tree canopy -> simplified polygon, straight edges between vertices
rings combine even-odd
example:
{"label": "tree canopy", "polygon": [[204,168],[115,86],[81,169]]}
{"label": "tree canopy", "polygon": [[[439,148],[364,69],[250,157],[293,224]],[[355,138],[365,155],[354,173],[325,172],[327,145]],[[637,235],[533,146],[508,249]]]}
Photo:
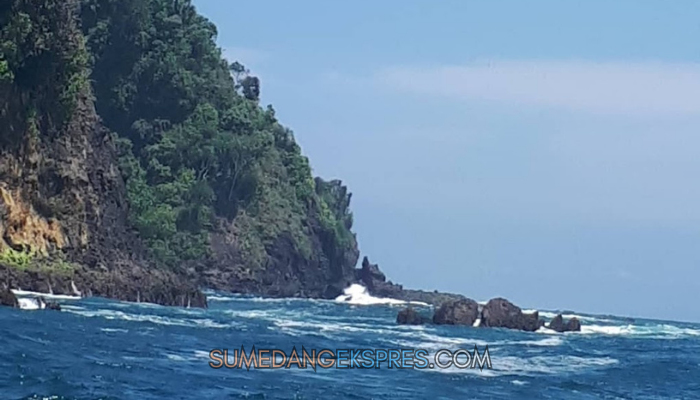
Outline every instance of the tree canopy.
{"label": "tree canopy", "polygon": [[[97,110],[106,125],[116,135],[121,169],[127,184],[132,223],[146,242],[155,258],[166,265],[176,265],[180,262],[205,257],[208,250],[207,241],[218,220],[226,220],[243,227],[244,250],[252,261],[262,262],[266,245],[283,231],[293,236],[300,253],[309,253],[310,219],[320,220],[321,227],[340,247],[348,245],[351,238],[352,217],[349,211],[350,196],[339,181],[328,182],[313,178],[308,159],[303,155],[291,131],[279,123],[271,106],[263,107],[259,104],[261,82],[239,63],[226,61],[216,43],[216,27],[198,13],[189,0],[81,0],[80,16],[87,46]],[[8,73],[0,60],[0,79]]]}

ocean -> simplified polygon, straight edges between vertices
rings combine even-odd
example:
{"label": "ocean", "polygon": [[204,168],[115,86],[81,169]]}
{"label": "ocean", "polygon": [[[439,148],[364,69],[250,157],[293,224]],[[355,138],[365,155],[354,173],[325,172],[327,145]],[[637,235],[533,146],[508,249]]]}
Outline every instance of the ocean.
{"label": "ocean", "polygon": [[[267,299],[208,292],[209,309],[190,309],[121,302],[96,298],[59,298],[63,311],[0,309],[0,399],[377,399],[700,399],[700,324],[684,323],[579,314],[584,327],[580,333],[557,334],[543,329],[534,333],[485,328],[442,326],[398,326],[394,320],[402,305],[364,295],[339,301],[294,299]],[[289,352],[294,349],[424,349],[432,355],[442,349],[485,349],[487,344],[493,368],[399,369],[382,365],[377,369],[299,369],[211,368],[211,349],[267,348]],[[555,314],[540,311],[546,319]]]}

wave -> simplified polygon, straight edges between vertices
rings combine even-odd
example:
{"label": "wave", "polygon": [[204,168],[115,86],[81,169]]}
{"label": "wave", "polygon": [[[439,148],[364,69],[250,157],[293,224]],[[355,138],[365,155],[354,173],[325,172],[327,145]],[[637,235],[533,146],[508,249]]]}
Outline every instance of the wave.
{"label": "wave", "polygon": [[58,300],[79,300],[82,298],[78,296],[63,295],[59,295],[48,293],[34,292],[30,291],[26,291],[19,289],[11,289],[13,294],[18,297],[43,297],[47,299]]}
{"label": "wave", "polygon": [[693,337],[700,337],[700,329],[696,329],[680,327],[668,324],[640,325],[626,324],[628,325],[609,325],[583,324],[580,332],[574,332],[560,333],[545,327],[538,328],[537,333],[553,335],[588,335],[611,336],[618,336],[636,338],[663,339],[677,339]]}
{"label": "wave", "polygon": [[102,332],[111,333],[128,333],[128,330],[124,329],[114,328],[102,328],[100,329]]}
{"label": "wave", "polygon": [[[585,322],[615,322],[615,320],[601,317],[581,315],[577,314],[562,314],[562,318],[566,319],[576,318],[580,321]],[[539,316],[545,318],[552,319],[560,313],[545,311],[539,311]]]}
{"label": "wave", "polygon": [[174,318],[156,315],[138,314],[132,314],[114,310],[104,309],[91,311],[68,309],[67,312],[88,317],[100,317],[109,320],[118,320],[138,322],[145,322],[160,325],[182,326],[187,327],[224,329],[234,327],[234,323],[223,324],[209,319],[190,319]]}
{"label": "wave", "polygon": [[[601,369],[620,363],[617,359],[607,357],[550,356],[521,357],[513,356],[503,356],[496,358],[492,358],[492,369],[461,369],[453,366],[445,369],[424,369],[420,371],[454,374],[472,374],[484,377],[515,376],[523,376],[532,377],[540,375],[555,375],[576,373],[580,373],[595,369]],[[432,353],[428,358],[435,359]]]}
{"label": "wave", "polygon": [[25,310],[36,310],[42,308],[38,302],[35,299],[31,298],[18,298],[18,304],[20,309]]}
{"label": "wave", "polygon": [[623,336],[638,337],[645,337],[657,339],[672,339],[692,337],[700,337],[700,330],[697,329],[685,328],[667,324],[645,325],[630,325],[583,325],[580,334],[589,334]]}
{"label": "wave", "polygon": [[381,298],[370,295],[366,288],[359,284],[353,284],[344,290],[344,294],[339,296],[335,300],[336,302],[345,303],[353,305],[400,305],[411,304],[425,306],[429,306],[427,303],[414,301],[409,302],[391,298]]}

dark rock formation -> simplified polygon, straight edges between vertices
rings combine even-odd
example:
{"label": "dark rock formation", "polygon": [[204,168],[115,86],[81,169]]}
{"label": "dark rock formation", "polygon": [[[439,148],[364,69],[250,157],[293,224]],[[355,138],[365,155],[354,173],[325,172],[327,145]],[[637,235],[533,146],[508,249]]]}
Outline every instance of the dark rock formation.
{"label": "dark rock formation", "polygon": [[405,325],[420,325],[429,323],[430,319],[424,316],[419,313],[414,309],[411,306],[400,311],[397,316],[397,323]]}
{"label": "dark rock formation", "polygon": [[51,301],[52,302],[45,302],[43,299],[41,300],[44,304],[44,308],[48,310],[61,311],[61,307],[59,303]]}
{"label": "dark rock formation", "polygon": [[562,314],[557,314],[546,327],[557,332],[573,332],[581,330],[581,325],[579,321],[576,317],[572,317],[570,320],[565,323]]}
{"label": "dark rock formation", "polygon": [[309,222],[310,234],[308,238],[310,246],[308,252],[300,250],[295,239],[288,233],[283,232],[268,244],[263,253],[264,261],[260,264],[251,263],[240,247],[242,232],[228,221],[220,221],[220,226],[211,238],[212,257],[193,268],[193,279],[198,280],[201,286],[221,290],[274,297],[301,297],[334,299],[355,281],[355,266],[359,257],[359,251],[354,237],[347,243],[340,246],[312,215]]}
{"label": "dark rock formation", "polygon": [[465,325],[472,326],[479,317],[479,307],[478,303],[470,299],[461,299],[457,300],[451,300],[443,303],[435,312],[433,317],[433,321],[435,324],[446,325]]}
{"label": "dark rock formation", "polygon": [[560,314],[558,314],[551,320],[547,326],[547,328],[558,332],[564,332],[565,330],[565,325],[563,320],[563,316]]}
{"label": "dark rock formation", "polygon": [[378,297],[392,298],[412,302],[419,302],[437,306],[447,301],[460,300],[464,300],[467,298],[461,295],[446,293],[441,293],[437,291],[428,291],[404,289],[402,285],[395,284],[387,280],[384,274],[377,264],[371,264],[367,257],[363,257],[362,268],[355,270],[355,281],[360,284],[366,287],[371,295]]}
{"label": "dark rock formation", "polygon": [[488,327],[496,327],[523,330],[524,331],[536,331],[541,325],[539,318],[538,312],[527,314],[523,313],[521,309],[505,299],[501,298],[497,298],[489,301],[484,307],[482,311],[482,319],[481,326]]}
{"label": "dark rock formation", "polygon": [[0,306],[14,307],[15,308],[19,307],[18,301],[16,297],[8,288],[4,288],[0,286]]}
{"label": "dark rock formation", "polygon": [[379,268],[378,264],[371,264],[366,256],[363,259],[361,267],[357,273],[359,280],[366,283],[368,290],[372,291],[376,288],[380,288],[382,284],[386,283],[386,277],[382,271]]}
{"label": "dark rock formation", "polygon": [[581,331],[581,324],[577,317],[572,317],[567,323],[565,329],[569,332],[577,332]]}
{"label": "dark rock formation", "polygon": [[567,328],[564,324],[564,318],[561,314],[557,314],[557,316],[553,318],[552,319],[547,326],[547,328],[551,329],[551,330],[559,332],[563,332]]}
{"label": "dark rock formation", "polygon": [[[124,271],[120,269],[111,270],[94,270],[82,265],[76,265],[74,271],[69,274],[44,269],[36,270],[19,270],[13,267],[0,265],[0,282],[6,283],[10,287],[42,293],[50,293],[66,295],[98,296],[136,302],[145,302],[166,305],[200,307],[206,307],[206,296],[180,277],[174,274],[155,269],[147,271],[137,268],[131,271]],[[79,289],[80,293],[76,293],[75,288]]]}

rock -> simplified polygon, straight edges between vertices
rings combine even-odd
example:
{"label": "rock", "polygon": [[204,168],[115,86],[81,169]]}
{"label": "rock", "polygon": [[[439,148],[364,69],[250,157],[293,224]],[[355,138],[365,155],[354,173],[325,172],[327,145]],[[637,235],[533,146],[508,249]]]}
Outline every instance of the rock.
{"label": "rock", "polygon": [[563,320],[563,316],[560,314],[558,314],[550,321],[547,327],[552,330],[556,331],[557,332],[564,332],[565,328],[566,328]]}
{"label": "rock", "polygon": [[400,311],[397,316],[397,323],[404,325],[420,325],[429,323],[430,319],[420,314],[415,310],[411,306]]}
{"label": "rock", "polygon": [[577,317],[572,317],[567,323],[565,329],[569,332],[577,332],[581,331],[581,324]]}
{"label": "rock", "polygon": [[478,303],[470,299],[460,299],[444,302],[435,312],[433,319],[433,323],[441,325],[465,325],[472,326],[479,317],[479,307]]}
{"label": "rock", "polygon": [[7,288],[0,288],[0,306],[6,306],[15,308],[19,307],[18,301],[15,295]]}
{"label": "rock", "polygon": [[562,315],[558,314],[551,320],[547,327],[557,332],[575,332],[581,330],[581,326],[580,322],[576,317],[572,317],[570,320],[565,323]]}
{"label": "rock", "polygon": [[61,311],[61,305],[56,302],[50,302],[45,304],[45,309],[50,310]]}
{"label": "rock", "polygon": [[412,302],[417,302],[429,304],[437,307],[444,302],[453,300],[466,299],[464,296],[450,293],[441,293],[437,291],[428,291],[405,289],[402,285],[394,283],[388,280],[377,264],[371,264],[368,258],[364,256],[361,268],[355,270],[355,282],[365,287],[372,296],[386,298],[390,298]]}
{"label": "rock", "polygon": [[379,268],[378,264],[371,264],[365,255],[362,262],[362,267],[360,271],[360,277],[363,281],[367,282],[371,282],[375,281],[384,282],[386,281],[386,277]]}
{"label": "rock", "polygon": [[490,300],[484,307],[482,311],[482,317],[481,326],[488,327],[515,329],[526,331],[536,331],[541,325],[538,312],[530,314],[523,313],[521,309],[505,299],[501,298],[496,298]]}

